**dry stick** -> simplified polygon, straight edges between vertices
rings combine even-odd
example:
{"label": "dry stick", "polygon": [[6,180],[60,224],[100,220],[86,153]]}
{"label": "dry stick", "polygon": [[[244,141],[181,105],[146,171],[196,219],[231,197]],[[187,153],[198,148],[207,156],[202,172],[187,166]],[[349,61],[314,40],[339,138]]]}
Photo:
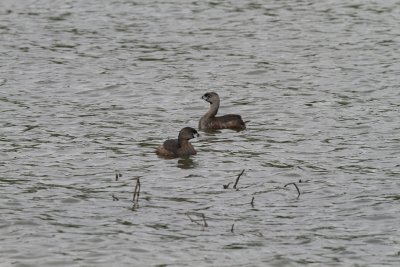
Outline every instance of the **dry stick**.
{"label": "dry stick", "polygon": [[225,189],[228,189],[230,184],[232,184],[232,182],[227,183],[229,184],[223,185],[224,190]]}
{"label": "dry stick", "polygon": [[297,198],[299,198],[301,193],[300,192],[300,191],[296,183],[289,183],[284,186],[285,187],[292,184],[296,187],[298,194]]}
{"label": "dry stick", "polygon": [[202,217],[203,224],[198,222],[200,220],[196,220],[191,217],[190,216],[188,211],[186,214],[186,215],[191,221],[192,222],[193,222],[204,227],[208,227],[208,225],[206,221],[205,216],[203,213],[199,214],[194,214],[198,216],[201,215]]}
{"label": "dry stick", "polygon": [[116,180],[117,182],[119,178],[123,176],[122,175],[119,171],[120,170],[116,170],[115,172],[116,174],[115,178],[116,176]]}
{"label": "dry stick", "polygon": [[190,220],[190,221],[195,223],[199,225],[203,225],[202,224],[191,218],[189,214],[187,212],[186,215]]}
{"label": "dry stick", "polygon": [[205,218],[205,216],[202,212],[203,223],[204,221],[204,227],[208,227],[208,225]]}
{"label": "dry stick", "polygon": [[135,188],[133,198],[133,202],[136,204],[138,204],[140,192],[140,178],[137,178],[137,182]]}
{"label": "dry stick", "polygon": [[244,168],[242,171],[238,176],[233,187],[235,190],[236,188],[236,187],[238,183],[239,179],[244,172],[245,170]]}

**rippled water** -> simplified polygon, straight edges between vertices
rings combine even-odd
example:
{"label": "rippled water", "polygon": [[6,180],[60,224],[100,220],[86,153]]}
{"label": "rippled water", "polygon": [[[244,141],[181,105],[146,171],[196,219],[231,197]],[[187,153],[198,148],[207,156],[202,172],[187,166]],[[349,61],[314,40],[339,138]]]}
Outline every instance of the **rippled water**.
{"label": "rippled water", "polygon": [[[399,143],[400,1],[286,1],[179,1],[175,0],[99,1],[2,0],[0,4],[0,167],[0,252],[1,266],[365,266],[396,266],[400,261],[400,186]],[[154,154],[155,148],[166,139],[176,137],[179,130],[186,126],[197,127],[198,120],[209,106],[199,98],[207,91],[218,91],[222,100],[220,114],[239,113],[247,122],[248,130],[240,132],[225,130],[215,133],[203,133],[193,143],[199,154],[188,159],[163,160]],[[139,202],[133,209],[132,198],[137,177],[141,183]],[[232,183],[244,168],[235,191]],[[299,197],[295,187],[287,183],[296,183],[301,193]],[[116,182],[116,170],[123,174]]]}

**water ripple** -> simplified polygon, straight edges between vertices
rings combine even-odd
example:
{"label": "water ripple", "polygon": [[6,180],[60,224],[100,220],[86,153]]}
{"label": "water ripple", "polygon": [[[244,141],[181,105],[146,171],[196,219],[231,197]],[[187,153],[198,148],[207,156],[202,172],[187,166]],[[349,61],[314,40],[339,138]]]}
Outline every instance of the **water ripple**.
{"label": "water ripple", "polygon": [[[0,253],[4,266],[99,266],[120,265],[229,266],[348,265],[397,266],[400,252],[398,228],[399,212],[398,116],[400,97],[398,90],[399,58],[398,47],[400,6],[397,1],[351,3],[347,2],[239,1],[180,2],[176,1],[112,1],[108,3],[74,0],[64,3],[45,0],[29,1],[23,5],[7,0],[2,3],[0,24],[2,69],[0,80],[0,145],[0,188],[2,192],[0,228],[3,244]],[[199,154],[187,159],[162,160],[153,152],[166,138],[176,138],[180,129],[186,126],[197,127],[199,119],[209,107],[200,97],[207,91],[217,91],[221,97],[220,114],[238,113],[242,115],[248,126],[243,132],[224,130],[213,133],[203,133],[193,144]],[[141,179],[141,190],[138,204],[132,201],[137,179]],[[196,214],[198,221],[189,219],[187,214]],[[243,169],[235,190],[232,186]],[[116,180],[116,171],[122,175]]]}

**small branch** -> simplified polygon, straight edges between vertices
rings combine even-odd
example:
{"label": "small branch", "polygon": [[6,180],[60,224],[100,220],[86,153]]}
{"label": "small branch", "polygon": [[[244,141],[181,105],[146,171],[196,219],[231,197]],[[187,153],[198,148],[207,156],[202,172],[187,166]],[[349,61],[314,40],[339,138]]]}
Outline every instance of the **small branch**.
{"label": "small branch", "polygon": [[[192,222],[193,222],[204,227],[208,227],[208,225],[206,221],[205,215],[202,213],[198,213],[190,212],[192,213],[187,212],[186,215],[191,221]],[[197,219],[193,219],[190,215],[191,214],[197,216],[201,216],[202,218],[201,220]],[[201,221],[202,221],[202,223],[198,222]]]}
{"label": "small branch", "polygon": [[116,175],[115,178],[117,182],[119,178],[122,177],[122,174],[117,170],[115,171]]}
{"label": "small branch", "polygon": [[239,179],[244,172],[245,170],[244,168],[242,171],[238,176],[233,187],[234,189],[238,188],[235,186],[237,186]]}
{"label": "small branch", "polygon": [[230,184],[232,184],[232,182],[227,183],[229,184],[223,185],[224,190],[225,189],[228,189]]}
{"label": "small branch", "polygon": [[206,215],[202,214],[203,221],[204,223],[204,227],[208,227],[208,225],[206,221],[205,216]]}
{"label": "small branch", "polygon": [[203,225],[202,226],[204,225],[200,223],[196,220],[195,220],[191,217],[190,216],[187,212],[186,215],[190,220],[190,221],[195,223],[199,225]]}
{"label": "small branch", "polygon": [[299,198],[301,193],[300,192],[300,191],[296,183],[289,183],[284,186],[285,187],[292,184],[296,187],[298,194],[297,198]]}
{"label": "small branch", "polygon": [[141,185],[140,182],[140,178],[137,178],[136,181],[136,183],[133,196],[134,207],[138,204],[139,200],[140,190]]}

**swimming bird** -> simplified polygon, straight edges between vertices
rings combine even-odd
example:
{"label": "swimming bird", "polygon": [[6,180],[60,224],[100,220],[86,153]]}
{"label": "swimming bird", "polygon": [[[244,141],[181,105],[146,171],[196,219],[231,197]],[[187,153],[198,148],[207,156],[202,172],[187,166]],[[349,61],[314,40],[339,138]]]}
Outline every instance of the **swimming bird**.
{"label": "swimming bird", "polygon": [[201,98],[211,104],[210,105],[209,110],[202,116],[199,122],[199,130],[210,130],[227,129],[231,129],[239,131],[246,129],[245,123],[242,119],[240,115],[232,114],[225,115],[221,116],[216,116],[220,105],[220,99],[218,94],[214,92],[207,92]]}
{"label": "swimming bird", "polygon": [[189,144],[189,140],[199,136],[198,132],[194,129],[190,127],[185,127],[179,132],[178,139],[168,139],[161,145],[157,148],[156,153],[158,155],[167,158],[172,158],[188,156],[198,154],[194,148],[190,142]]}

